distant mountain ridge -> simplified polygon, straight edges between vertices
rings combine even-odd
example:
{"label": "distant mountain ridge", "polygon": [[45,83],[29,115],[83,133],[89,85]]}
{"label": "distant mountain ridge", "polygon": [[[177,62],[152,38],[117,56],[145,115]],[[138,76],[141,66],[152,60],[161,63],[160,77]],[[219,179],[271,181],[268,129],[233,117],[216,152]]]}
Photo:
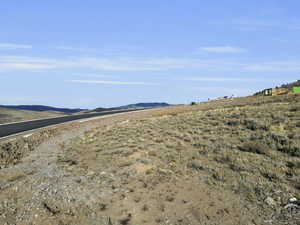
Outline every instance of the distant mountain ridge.
{"label": "distant mountain ridge", "polygon": [[159,103],[155,103],[155,102],[153,103],[141,103],[131,104],[123,106],[117,107],[116,108],[124,109],[125,108],[129,108],[144,107],[146,108],[151,107],[162,107],[171,106],[167,103],[163,103],[165,102]]}
{"label": "distant mountain ridge", "polygon": [[53,111],[65,113],[75,113],[80,112],[85,110],[87,109],[81,109],[77,108],[77,109],[64,108],[60,108],[48,106],[40,105],[0,105],[0,107],[8,108],[11,109],[26,110],[42,112],[45,111]]}
{"label": "distant mountain ridge", "polygon": [[[21,110],[25,110],[41,112],[48,111],[53,111],[65,113],[77,113],[82,111],[86,111],[88,109],[83,109],[77,108],[73,109],[67,108],[61,108],[48,106],[42,105],[0,105],[0,107],[11,109]],[[93,110],[91,111],[95,111],[99,112],[101,111],[116,110],[128,109],[137,108],[147,108],[160,107],[164,107],[171,106],[167,103],[163,102],[152,102],[150,103],[140,103],[132,104],[116,107],[108,108],[104,108],[100,107]]]}
{"label": "distant mountain ridge", "polygon": [[161,107],[165,107],[170,106],[170,104],[163,102],[153,102],[149,103],[139,103],[126,105],[117,107],[107,108],[97,108],[94,110],[92,111],[98,111],[96,112],[111,110],[120,110],[124,109],[141,108],[148,108]]}

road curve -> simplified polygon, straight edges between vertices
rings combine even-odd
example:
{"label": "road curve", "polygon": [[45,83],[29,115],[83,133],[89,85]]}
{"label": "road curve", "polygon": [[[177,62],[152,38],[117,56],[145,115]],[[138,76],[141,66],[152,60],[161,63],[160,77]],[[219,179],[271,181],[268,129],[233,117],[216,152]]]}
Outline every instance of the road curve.
{"label": "road curve", "polygon": [[145,110],[143,109],[132,109],[128,110],[106,111],[102,112],[92,113],[77,115],[66,116],[53,118],[43,119],[13,123],[0,125],[0,138],[16,134],[27,131],[44,127],[58,124],[75,120],[95,117],[120,113],[136,111]]}

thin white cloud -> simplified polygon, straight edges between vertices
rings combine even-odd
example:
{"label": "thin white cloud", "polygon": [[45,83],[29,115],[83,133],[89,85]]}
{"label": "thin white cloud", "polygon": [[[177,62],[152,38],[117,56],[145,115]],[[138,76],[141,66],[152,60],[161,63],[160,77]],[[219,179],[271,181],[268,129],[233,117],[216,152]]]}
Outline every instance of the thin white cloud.
{"label": "thin white cloud", "polygon": [[33,47],[30,45],[19,44],[7,43],[0,43],[0,50],[9,50],[24,49],[30,49]]}
{"label": "thin white cloud", "polygon": [[20,56],[0,56],[0,72],[17,71],[29,71],[44,70],[48,70],[58,68],[59,61],[49,59],[45,58],[32,57]]}
{"label": "thin white cloud", "polygon": [[160,70],[183,69],[189,68],[213,69],[217,68],[216,65],[221,66],[224,68],[231,68],[232,63],[221,60],[205,60],[191,59],[169,58],[154,58],[150,59],[132,58],[103,58],[87,57],[67,58],[55,59],[35,57],[11,56],[0,56],[0,71],[31,70],[70,69],[90,69],[95,70],[118,71],[156,71]]}
{"label": "thin white cloud", "polygon": [[246,52],[246,49],[241,48],[237,47],[229,46],[215,46],[211,47],[202,47],[201,50],[212,53],[241,53]]}
{"label": "thin white cloud", "polygon": [[99,78],[119,78],[120,76],[113,75],[109,75],[94,73],[73,73],[71,74],[72,76],[83,77]]}
{"label": "thin white cloud", "polygon": [[79,52],[89,51],[89,52],[93,50],[90,49],[77,47],[67,46],[56,46],[55,48],[59,50],[70,51],[81,51]]}
{"label": "thin white cloud", "polygon": [[61,70],[66,69],[90,71],[102,71],[129,71],[156,71],[179,70],[193,69],[194,70],[200,70],[213,73],[222,72],[230,73],[245,72],[290,72],[299,73],[300,69],[300,60],[275,61],[253,62],[238,60],[223,59],[209,60],[190,58],[147,58],[149,59],[141,58],[112,58],[108,57],[104,58],[79,57],[73,58],[55,58],[57,59],[49,58],[33,57],[17,56],[0,56],[0,72],[21,71],[38,71]]}
{"label": "thin white cloud", "polygon": [[138,86],[143,85],[141,86],[147,85],[145,86],[152,85],[158,85],[154,83],[142,82],[135,82],[119,81],[115,81],[99,80],[71,80],[68,82],[76,83],[93,84],[102,84],[119,85],[136,85]]}

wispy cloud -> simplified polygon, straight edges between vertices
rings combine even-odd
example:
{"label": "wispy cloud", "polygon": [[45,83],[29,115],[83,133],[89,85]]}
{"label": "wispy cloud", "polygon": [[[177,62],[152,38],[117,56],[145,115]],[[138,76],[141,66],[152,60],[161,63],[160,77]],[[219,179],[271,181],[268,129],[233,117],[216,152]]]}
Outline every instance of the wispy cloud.
{"label": "wispy cloud", "polygon": [[48,70],[58,68],[59,61],[58,63],[58,61],[45,58],[32,57],[20,56],[0,56],[0,72],[15,71],[27,71],[44,70]]}
{"label": "wispy cloud", "polygon": [[73,73],[70,75],[74,76],[81,77],[99,78],[118,78],[121,76],[111,75],[106,74],[94,73]]}
{"label": "wispy cloud", "polygon": [[209,68],[214,69],[218,65],[223,65],[223,68],[227,68],[225,67],[226,62],[211,60],[185,59],[175,58],[152,58],[148,59],[136,58],[105,58],[87,57],[65,58],[56,59],[35,57],[11,56],[0,56],[0,71],[29,70],[39,70],[62,69],[74,68],[78,69],[80,68],[96,70],[117,71],[152,71],[176,69],[197,68]]}
{"label": "wispy cloud", "polygon": [[63,46],[56,46],[55,49],[67,51],[77,51],[84,52],[88,51],[88,52],[92,51],[91,49],[78,47],[67,46],[61,45]]}
{"label": "wispy cloud", "polygon": [[99,80],[71,80],[67,82],[77,83],[92,84],[101,84],[118,85],[128,85],[141,86],[147,85],[145,86],[152,85],[158,85],[154,83],[142,82],[136,82],[120,81],[115,81]]}
{"label": "wispy cloud", "polygon": [[0,43],[0,50],[9,50],[24,49],[30,49],[33,47],[30,45],[19,44],[9,43]]}
{"label": "wispy cloud", "polygon": [[202,47],[201,50],[212,53],[242,53],[247,51],[247,50],[242,48],[230,46],[214,46],[212,47]]}
{"label": "wispy cloud", "polygon": [[216,73],[217,72],[235,73],[242,72],[293,72],[298,73],[300,70],[300,60],[273,61],[255,62],[251,62],[240,60],[221,59],[209,60],[190,58],[113,58],[105,57],[107,58],[87,57],[65,58],[46,58],[36,57],[14,56],[0,56],[0,72],[19,71],[35,71],[58,70],[66,69],[92,71],[117,71],[156,71],[179,70],[183,70],[190,69]]}

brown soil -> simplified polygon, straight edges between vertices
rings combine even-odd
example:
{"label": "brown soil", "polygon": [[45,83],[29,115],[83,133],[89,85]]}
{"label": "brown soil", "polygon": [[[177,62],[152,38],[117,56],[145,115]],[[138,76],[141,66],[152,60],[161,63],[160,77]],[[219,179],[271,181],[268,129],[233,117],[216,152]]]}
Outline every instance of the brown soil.
{"label": "brown soil", "polygon": [[[126,224],[137,225],[141,224],[150,225],[159,224],[164,225],[229,224],[260,224],[300,224],[300,142],[300,95],[259,98],[250,97],[204,103],[194,106],[181,106],[109,117],[80,124],[74,123],[46,130],[32,136],[31,140],[40,139],[44,131],[52,134],[37,143],[28,151],[20,144],[13,148],[0,148],[2,167],[0,171],[0,224],[52,224],[98,224],[109,225]],[[15,143],[23,143],[25,138],[16,138]],[[15,160],[10,160],[12,153],[17,156]],[[6,145],[11,141],[4,141],[0,146]],[[291,203],[291,197],[298,199]]]}

